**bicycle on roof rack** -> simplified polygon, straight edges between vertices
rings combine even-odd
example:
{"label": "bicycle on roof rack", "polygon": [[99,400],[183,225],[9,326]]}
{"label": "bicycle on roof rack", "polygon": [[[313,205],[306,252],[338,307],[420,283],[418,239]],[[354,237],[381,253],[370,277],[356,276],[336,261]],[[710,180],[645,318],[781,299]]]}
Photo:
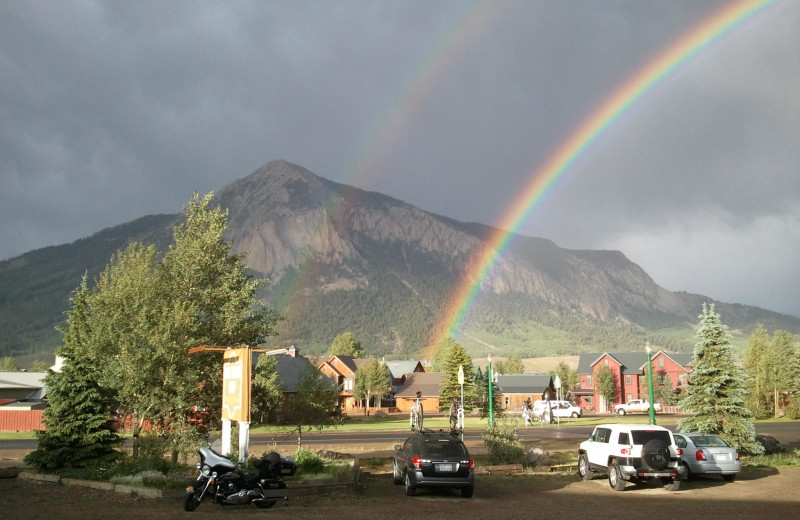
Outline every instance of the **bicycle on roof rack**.
{"label": "bicycle on roof rack", "polygon": [[421,396],[421,392],[418,391],[410,412],[410,422],[411,430],[417,432],[422,432],[423,428],[423,418],[424,414]]}
{"label": "bicycle on roof rack", "polygon": [[464,409],[463,404],[459,398],[455,397],[451,403],[449,414],[449,424],[452,432],[463,432],[464,428]]}

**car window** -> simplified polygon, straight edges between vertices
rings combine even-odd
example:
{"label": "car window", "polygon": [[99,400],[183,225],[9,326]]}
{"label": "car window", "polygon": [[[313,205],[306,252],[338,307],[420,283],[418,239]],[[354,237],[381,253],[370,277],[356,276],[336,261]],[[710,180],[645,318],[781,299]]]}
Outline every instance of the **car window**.
{"label": "car window", "polygon": [[704,435],[700,436],[691,437],[697,447],[728,447],[727,443],[717,435]]}
{"label": "car window", "polygon": [[660,440],[669,446],[672,442],[668,431],[658,430],[632,430],[633,444],[638,445],[643,445],[649,441],[655,439]]}
{"label": "car window", "polygon": [[675,438],[676,445],[681,448],[686,448],[687,446],[687,442],[685,438],[679,435],[676,435]]}
{"label": "car window", "polygon": [[596,428],[596,429],[592,438],[592,441],[606,443],[608,443],[610,438],[611,430],[607,428]]}
{"label": "car window", "polygon": [[435,439],[430,439],[425,442],[425,454],[431,458],[438,457],[464,457],[468,455],[465,447],[461,442],[455,441]]}
{"label": "car window", "polygon": [[629,434],[626,432],[620,432],[619,437],[618,444],[621,444],[626,445],[630,444]]}

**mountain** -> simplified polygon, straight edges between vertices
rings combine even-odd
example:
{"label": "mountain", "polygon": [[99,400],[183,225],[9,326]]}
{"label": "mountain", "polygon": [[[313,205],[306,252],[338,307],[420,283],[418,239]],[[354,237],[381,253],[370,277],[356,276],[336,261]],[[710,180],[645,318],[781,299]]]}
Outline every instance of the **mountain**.
{"label": "mountain", "polygon": [[[236,252],[248,251],[247,263],[255,275],[271,279],[261,298],[284,315],[275,345],[296,345],[309,353],[322,352],[340,332],[353,331],[370,354],[402,357],[419,354],[427,345],[452,292],[495,229],[481,224],[461,222],[425,211],[391,197],[328,181],[301,167],[276,160],[217,192],[214,202],[229,210],[227,237]],[[714,303],[725,323],[747,335],[757,324],[800,332],[800,319],[749,306],[725,304],[700,295],[670,292],[657,285],[642,269],[617,251],[566,250],[542,238],[516,236],[473,302],[456,338],[474,356],[518,354],[525,357],[579,353],[584,351],[641,349],[645,341],[675,351],[688,351],[694,342],[692,330],[703,302]],[[0,326],[5,333],[0,339],[0,355],[34,356],[51,353],[60,339],[53,327],[62,322],[71,292],[85,271],[92,277],[100,272],[114,253],[133,241],[153,243],[164,252],[179,215],[151,215],[104,231],[74,243],[37,250],[0,263]]]}

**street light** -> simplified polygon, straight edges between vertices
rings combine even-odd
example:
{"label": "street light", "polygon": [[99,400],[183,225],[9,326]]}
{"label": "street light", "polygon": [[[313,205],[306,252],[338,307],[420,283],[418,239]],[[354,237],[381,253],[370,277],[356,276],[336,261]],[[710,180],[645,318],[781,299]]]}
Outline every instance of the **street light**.
{"label": "street light", "polygon": [[649,425],[656,425],[655,419],[654,396],[653,386],[652,369],[652,350],[648,342],[646,345],[646,349],[648,361],[647,367],[648,381],[649,405],[649,414],[650,420]]}
{"label": "street light", "polygon": [[493,419],[493,391],[492,387],[493,379],[491,361],[491,352],[488,356],[488,390],[489,408],[488,425],[492,426],[494,422]]}

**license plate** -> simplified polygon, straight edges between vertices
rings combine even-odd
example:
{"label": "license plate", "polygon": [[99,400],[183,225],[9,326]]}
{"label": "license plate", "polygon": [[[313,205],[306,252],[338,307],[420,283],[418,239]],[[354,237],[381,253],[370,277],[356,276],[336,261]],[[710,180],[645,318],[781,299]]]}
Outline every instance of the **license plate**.
{"label": "license plate", "polygon": [[450,472],[454,471],[454,467],[453,464],[438,464],[437,467],[437,471],[444,472]]}

